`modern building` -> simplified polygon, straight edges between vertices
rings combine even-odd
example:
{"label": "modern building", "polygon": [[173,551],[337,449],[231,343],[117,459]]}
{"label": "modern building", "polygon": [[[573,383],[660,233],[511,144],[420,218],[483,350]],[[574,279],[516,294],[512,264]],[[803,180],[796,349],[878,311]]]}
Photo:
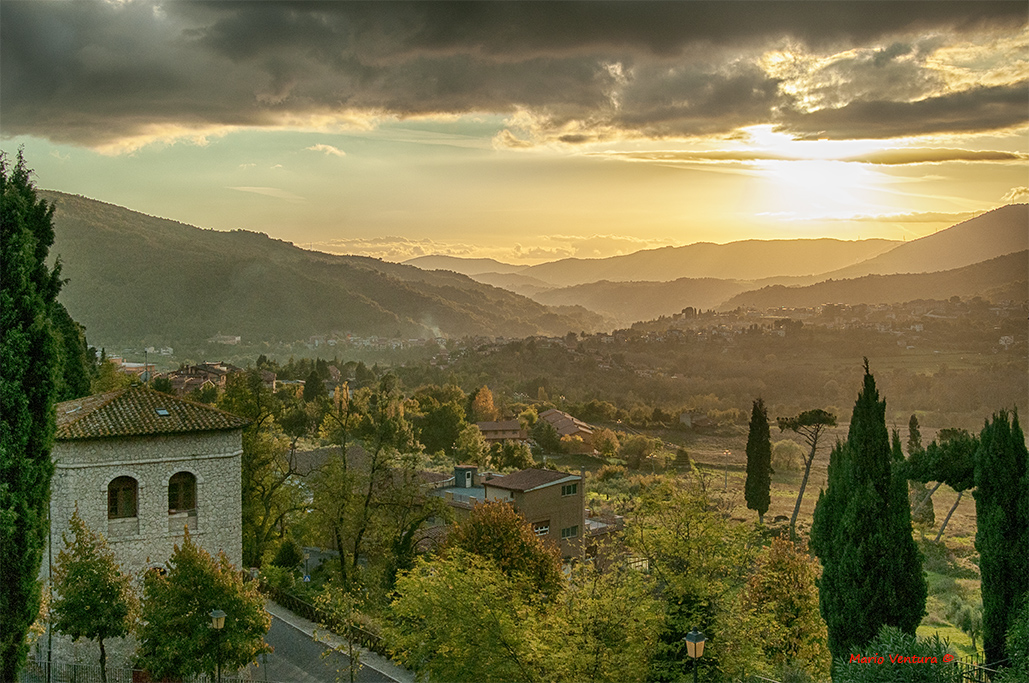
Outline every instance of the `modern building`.
{"label": "modern building", "polygon": [[563,559],[579,558],[583,556],[583,538],[586,532],[585,515],[584,481],[582,476],[559,471],[540,469],[526,469],[501,477],[495,477],[483,483],[485,500],[490,501],[508,502],[528,520],[536,534],[558,545]]}

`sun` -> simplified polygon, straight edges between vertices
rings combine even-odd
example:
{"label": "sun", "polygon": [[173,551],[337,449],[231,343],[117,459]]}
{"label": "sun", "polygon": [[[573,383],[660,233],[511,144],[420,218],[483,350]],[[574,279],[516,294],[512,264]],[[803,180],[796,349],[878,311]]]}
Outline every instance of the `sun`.
{"label": "sun", "polygon": [[757,214],[796,220],[841,220],[874,213],[880,206],[889,178],[877,170],[846,159],[883,148],[883,142],[862,140],[852,141],[798,141],[767,126],[757,126],[749,129],[748,145],[753,151],[766,155],[765,159],[754,162],[753,167],[756,173],[754,191],[750,198],[751,209]]}
{"label": "sun", "polygon": [[752,199],[753,208],[757,214],[768,214],[799,220],[830,219],[847,219],[873,212],[882,180],[881,175],[857,164],[833,160],[809,160],[770,160],[756,163],[760,189]]}

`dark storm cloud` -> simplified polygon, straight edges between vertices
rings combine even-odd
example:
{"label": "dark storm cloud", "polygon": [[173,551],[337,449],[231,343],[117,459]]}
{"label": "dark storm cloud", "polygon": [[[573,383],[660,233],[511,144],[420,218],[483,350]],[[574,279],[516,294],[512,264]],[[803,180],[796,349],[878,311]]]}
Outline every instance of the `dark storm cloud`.
{"label": "dark storm cloud", "polygon": [[785,116],[779,129],[803,139],[847,139],[859,137],[886,138],[942,133],[966,133],[1003,128],[1027,123],[1026,94],[1029,89],[1029,81],[1023,81],[1009,86],[983,87],[910,102],[876,100],[872,101],[858,101],[836,109],[824,109],[808,113],[790,113]]}
{"label": "dark storm cloud", "polygon": [[[882,113],[899,98],[931,93],[938,85],[917,61],[919,35],[1016,29],[1025,23],[1024,2],[851,2],[578,2],[344,3],[340,2],[106,3],[27,2],[7,0],[0,4],[0,98],[4,135],[29,134],[77,144],[104,145],[125,137],[205,130],[222,126],[269,126],[356,111],[403,116],[442,113],[530,111],[537,126],[534,135],[576,143],[618,135],[662,137],[728,133],[741,126],[774,121],[776,112],[787,112],[784,127],[806,133],[838,124],[825,138],[955,129],[943,112],[923,123],[899,106],[897,121],[868,120],[862,115]],[[812,50],[839,50],[876,44],[877,49],[828,66],[811,80],[817,99],[836,110],[801,114],[779,80],[755,66],[762,50],[796,41]],[[980,91],[966,94],[961,116],[999,128],[1025,119],[994,99],[978,104]]]}

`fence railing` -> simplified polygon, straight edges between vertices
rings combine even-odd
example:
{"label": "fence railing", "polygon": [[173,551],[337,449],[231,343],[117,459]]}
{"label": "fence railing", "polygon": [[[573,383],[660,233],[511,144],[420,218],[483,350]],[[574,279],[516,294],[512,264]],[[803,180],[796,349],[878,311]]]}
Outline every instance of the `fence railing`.
{"label": "fence railing", "polygon": [[989,683],[994,676],[999,670],[1002,665],[1006,664],[1008,660],[1004,660],[1000,662],[984,664],[980,654],[974,654],[957,660],[957,664],[964,683]]}
{"label": "fence railing", "polygon": [[275,602],[294,613],[310,621],[321,624],[338,635],[380,655],[388,657],[389,655],[381,637],[354,624],[349,624],[312,604],[292,594],[262,582],[259,588]]}
{"label": "fence railing", "polygon": [[[30,659],[20,673],[18,683],[102,683],[101,667],[97,664],[77,663],[61,661],[48,661],[44,659]],[[151,680],[143,670],[107,666],[106,671],[107,683],[160,683]],[[238,672],[222,672],[221,679],[223,683],[250,683],[252,679],[248,668]],[[214,683],[207,674],[187,678],[178,683]]]}

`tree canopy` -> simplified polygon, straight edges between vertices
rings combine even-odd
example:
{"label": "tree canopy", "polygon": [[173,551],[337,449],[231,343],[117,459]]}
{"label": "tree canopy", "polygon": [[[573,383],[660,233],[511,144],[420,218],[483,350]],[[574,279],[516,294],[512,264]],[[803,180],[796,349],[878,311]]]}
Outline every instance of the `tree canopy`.
{"label": "tree canopy", "polygon": [[54,629],[75,639],[84,638],[97,641],[100,651],[101,680],[106,683],[106,658],[105,639],[124,637],[128,634],[138,602],[131,584],[131,577],[122,573],[104,537],[88,528],[76,509],[69,522],[71,538],[64,534],[65,548],[58,554],[53,573],[55,593],[51,608]]}
{"label": "tree canopy", "polygon": [[[213,673],[219,664],[226,670],[236,670],[254,661],[259,654],[270,651],[263,639],[271,624],[271,618],[264,608],[264,600],[255,583],[245,584],[241,575],[223,553],[216,559],[194,543],[187,532],[181,545],[177,545],[166,565],[166,573],[153,568],[144,575],[141,621],[138,631],[138,664],[157,679],[169,677],[182,678],[203,673]],[[217,609],[226,612],[224,628],[219,632],[211,628],[211,611]]]}
{"label": "tree canopy", "polygon": [[0,152],[0,363],[0,549],[0,582],[4,587],[0,595],[0,680],[14,680],[27,652],[26,633],[39,612],[41,588],[37,578],[49,527],[47,512],[53,468],[50,455],[55,431],[54,405],[57,400],[60,345],[53,320],[58,306],[56,299],[62,283],[60,261],[51,267],[46,263],[54,240],[53,205],[39,198],[21,151],[14,166],[10,168],[6,155]]}

